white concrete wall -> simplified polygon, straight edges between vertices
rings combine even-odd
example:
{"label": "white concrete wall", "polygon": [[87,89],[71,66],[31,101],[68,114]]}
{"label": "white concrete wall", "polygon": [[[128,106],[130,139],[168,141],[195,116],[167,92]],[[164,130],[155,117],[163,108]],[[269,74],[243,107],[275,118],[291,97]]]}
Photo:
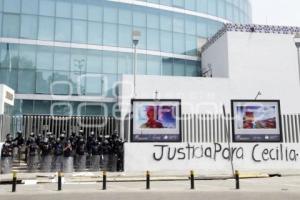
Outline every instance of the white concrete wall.
{"label": "white concrete wall", "polygon": [[[13,90],[7,86],[2,84],[0,84],[0,115],[4,113],[4,107],[5,103],[6,103],[12,106],[14,105],[14,97],[15,95],[14,90]],[[6,92],[8,92],[13,95],[13,99],[11,100],[6,98]]]}

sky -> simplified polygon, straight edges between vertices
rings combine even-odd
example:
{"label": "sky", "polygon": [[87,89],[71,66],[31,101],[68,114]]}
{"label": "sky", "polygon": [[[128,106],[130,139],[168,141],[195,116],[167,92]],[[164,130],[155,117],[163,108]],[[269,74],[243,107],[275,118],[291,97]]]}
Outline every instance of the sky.
{"label": "sky", "polygon": [[256,24],[281,25],[296,26],[300,26],[300,0],[250,0],[252,1],[253,23]]}

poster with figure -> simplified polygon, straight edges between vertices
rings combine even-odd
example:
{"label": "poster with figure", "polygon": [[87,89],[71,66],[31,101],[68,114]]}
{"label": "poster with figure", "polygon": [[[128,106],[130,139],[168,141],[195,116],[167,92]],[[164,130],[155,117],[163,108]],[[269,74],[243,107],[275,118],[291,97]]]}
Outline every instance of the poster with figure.
{"label": "poster with figure", "polygon": [[233,136],[233,141],[236,142],[281,142],[282,140],[281,124],[280,111],[280,100],[232,100],[231,103],[232,108]]}
{"label": "poster with figure", "polygon": [[131,132],[131,138],[132,142],[180,142],[181,140],[180,115],[181,116],[181,100],[153,100],[133,99],[132,102]]}

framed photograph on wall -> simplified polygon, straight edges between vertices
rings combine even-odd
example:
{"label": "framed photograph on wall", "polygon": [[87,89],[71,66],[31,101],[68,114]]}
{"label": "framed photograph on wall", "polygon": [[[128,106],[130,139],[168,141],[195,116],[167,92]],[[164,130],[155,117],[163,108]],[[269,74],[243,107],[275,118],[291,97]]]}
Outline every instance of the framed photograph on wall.
{"label": "framed photograph on wall", "polygon": [[134,142],[181,142],[181,124],[180,120],[181,114],[181,100],[176,99],[174,100],[161,100],[139,99],[133,99],[131,102],[132,106],[131,127],[131,141]]}
{"label": "framed photograph on wall", "polygon": [[281,118],[280,107],[280,100],[231,100],[232,118],[232,124],[233,142],[282,142]]}

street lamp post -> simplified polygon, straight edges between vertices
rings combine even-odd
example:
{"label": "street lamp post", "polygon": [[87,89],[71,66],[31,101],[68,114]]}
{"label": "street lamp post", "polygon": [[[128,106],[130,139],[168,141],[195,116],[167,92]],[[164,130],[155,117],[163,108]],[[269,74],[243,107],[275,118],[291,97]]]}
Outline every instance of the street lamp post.
{"label": "street lamp post", "polygon": [[134,78],[134,97],[136,97],[136,76],[137,60],[137,46],[139,42],[141,34],[140,31],[133,31],[132,34],[132,40],[134,47],[134,68],[133,66],[134,70],[133,68]]}
{"label": "street lamp post", "polygon": [[295,40],[295,44],[297,48],[298,63],[299,78],[300,80],[300,49],[299,51],[300,47],[300,32],[299,32],[297,33],[296,34],[294,40]]}

